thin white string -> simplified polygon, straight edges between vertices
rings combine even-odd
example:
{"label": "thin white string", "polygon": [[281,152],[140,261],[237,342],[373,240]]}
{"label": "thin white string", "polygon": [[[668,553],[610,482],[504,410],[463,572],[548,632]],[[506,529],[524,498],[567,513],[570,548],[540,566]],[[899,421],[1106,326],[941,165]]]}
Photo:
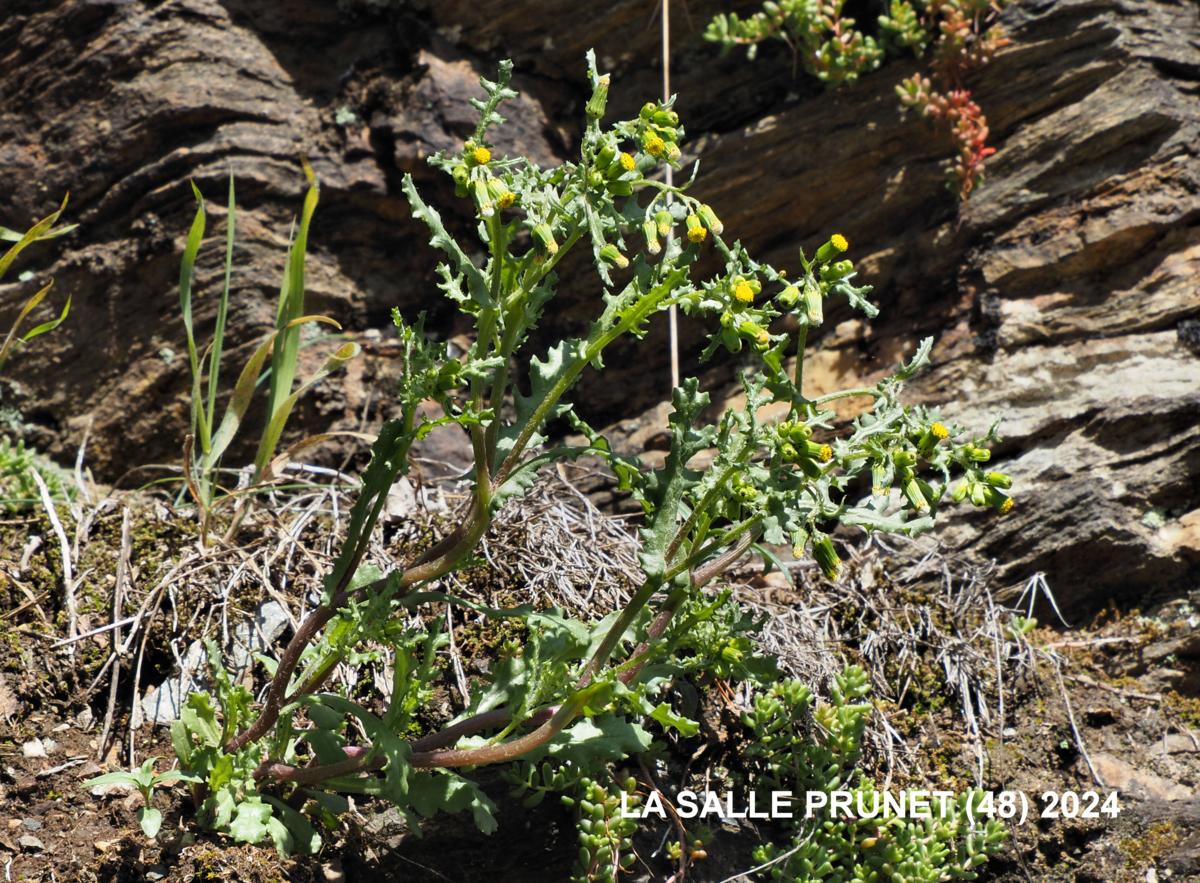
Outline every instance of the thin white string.
{"label": "thin white string", "polygon": [[[663,83],[663,103],[667,102],[670,97],[670,35],[669,0],[661,0],[661,59]],[[677,307],[672,303],[668,310],[669,326],[669,340],[672,390],[680,385],[680,370]],[[673,170],[669,163],[666,168],[665,182],[670,189],[673,185]],[[673,193],[668,189],[666,197],[668,208],[673,200]]]}

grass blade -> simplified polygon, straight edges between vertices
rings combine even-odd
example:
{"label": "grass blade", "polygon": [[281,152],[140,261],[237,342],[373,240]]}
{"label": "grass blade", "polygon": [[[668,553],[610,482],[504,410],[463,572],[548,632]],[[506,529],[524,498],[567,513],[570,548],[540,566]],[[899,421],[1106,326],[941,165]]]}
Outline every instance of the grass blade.
{"label": "grass blade", "polygon": [[[319,185],[310,165],[304,162],[304,172],[309,183],[295,237],[290,247],[277,316],[278,333],[272,355],[268,416],[268,428],[276,424],[276,418],[291,394],[299,351],[299,328],[292,323],[304,313],[305,279],[304,269],[310,223],[319,198]],[[265,435],[260,443],[255,463],[258,473],[264,469],[274,447],[274,442],[268,443]]]}
{"label": "grass blade", "polygon": [[227,228],[224,279],[222,292],[218,305],[209,364],[206,415],[207,423],[210,427],[215,425],[216,403],[224,338],[228,309],[232,270],[232,263],[236,225],[235,186],[232,171],[230,173],[226,224]]}
{"label": "grass blade", "polygon": [[[65,209],[69,197],[69,193],[63,200],[58,210],[37,222],[10,247],[4,255],[0,257],[0,278],[2,278],[18,255],[29,245],[37,241],[62,234],[54,231],[54,224]],[[60,232],[69,232],[69,230],[64,230]]]}
{"label": "grass blade", "polygon": [[192,316],[192,293],[195,261],[205,232],[206,216],[203,197],[193,181],[192,187],[198,206],[186,242],[181,264],[179,288],[181,312],[186,332],[188,353],[192,382],[191,421],[193,433],[197,434],[201,451],[206,454],[210,448],[210,436],[200,395],[201,387],[201,369],[195,340]]}

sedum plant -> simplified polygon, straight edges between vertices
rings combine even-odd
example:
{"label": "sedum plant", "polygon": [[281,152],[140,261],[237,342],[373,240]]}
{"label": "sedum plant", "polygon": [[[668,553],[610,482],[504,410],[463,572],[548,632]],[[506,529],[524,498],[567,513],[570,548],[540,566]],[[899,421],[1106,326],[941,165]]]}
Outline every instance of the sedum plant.
{"label": "sedum plant", "polygon": [[[935,803],[929,818],[906,818],[886,811],[874,818],[846,818],[832,812],[814,822],[795,812],[793,841],[760,845],[753,857],[762,864],[771,863],[763,876],[775,880],[823,880],[868,883],[898,880],[914,883],[977,879],[980,867],[1001,848],[1006,835],[1003,823],[967,811],[968,801],[979,809],[982,791],[970,791],[946,801],[944,808]],[[815,703],[812,691],[796,680],[785,680],[758,691],[751,709],[741,717],[752,738],[744,754],[752,772],[750,787],[797,793],[849,791],[856,807],[886,806],[874,784],[857,769],[867,717],[871,711],[868,678],[862,669],[851,665],[834,680],[828,703]],[[980,819],[974,827],[969,819]]]}
{"label": "sedum plant", "polygon": [[988,63],[1008,40],[995,18],[1010,0],[889,0],[886,15],[878,16],[876,37],[858,30],[855,20],[843,15],[844,0],[767,0],[760,11],[742,20],[736,13],[719,14],[709,23],[704,39],[721,44],[725,52],[736,46],[747,46],[747,57],[753,59],[759,44],[776,38],[789,46],[797,63],[809,74],[830,85],[854,84],[861,75],[878,69],[887,54],[912,54],[926,61],[927,71],[904,79],[895,89],[903,109],[914,109],[945,126],[957,149],[949,183],[964,202],[983,179],[983,163],[996,150],[987,145],[989,132],[986,117],[962,82],[967,73]]}
{"label": "sedum plant", "polygon": [[[694,735],[697,727],[662,698],[673,677],[709,672],[724,677],[750,677],[749,626],[727,601],[705,597],[704,587],[761,544],[787,544],[835,580],[842,564],[832,536],[840,524],[905,535],[931,529],[941,506],[955,497],[1003,510],[1010,506],[1006,478],[982,472],[994,431],[978,438],[898,399],[901,386],[929,357],[925,340],[911,362],[877,385],[812,398],[804,395],[802,369],[808,330],[823,321],[826,299],[843,297],[858,311],[875,316],[840,235],[833,236],[809,257],[801,252],[795,276],[756,260],[739,242],[728,240],[714,210],[658,178],[665,166],[679,163],[680,121],[668,103],[648,103],[634,119],[604,123],[610,81],[588,56],[589,98],[579,158],[545,170],[523,157],[500,156],[489,136],[510,90],[511,63],[502,63],[497,81],[482,80],[479,126],[461,149],[431,158],[473,208],[475,242],[455,237],[406,176],[404,192],[441,256],[438,287],[476,326],[475,342],[460,358],[395,314],[405,369],[398,393],[401,417],[382,426],[323,595],[267,670],[271,680],[260,698],[230,680],[212,646],[212,693],[192,692],[171,736],[182,770],[201,779],[193,790],[202,822],[243,842],[273,841],[285,851],[316,849],[321,826],[334,826],[352,794],[385,798],[415,820],[438,811],[470,811],[483,831],[495,829],[494,805],[462,769],[498,764],[554,764],[568,768],[579,787],[601,767],[649,749],[655,730]],[[433,589],[436,580],[474,563],[473,551],[500,508],[526,492],[547,464],[584,455],[602,458],[641,507],[641,582],[626,605],[591,623],[531,607],[491,610]],[[584,371],[603,369],[606,350],[619,338],[644,336],[651,318],[673,305],[713,326],[706,356],[724,350],[744,356],[745,405],[707,420],[708,396],[691,377],[674,390],[670,454],[657,470],[618,454],[572,410],[570,393]],[[459,426],[470,438],[475,460],[469,502],[446,534],[384,573],[366,562],[369,537],[415,441],[442,424]],[[508,648],[453,722],[430,732],[421,728],[444,638],[436,629],[407,626],[408,615],[434,603],[463,605],[488,617],[520,620],[527,637]],[[564,258],[581,251],[595,271],[596,312],[587,333],[529,355],[526,340],[557,291]],[[372,666],[383,659],[389,690],[371,700],[335,689],[330,677],[339,665]],[[834,425],[830,402],[850,395],[872,399],[873,408],[847,428]],[[620,842],[587,841],[585,869],[623,860]],[[555,420],[573,426],[587,441],[573,446],[548,440]],[[761,418],[767,405],[787,412],[779,421]],[[800,327],[798,335],[778,331],[787,315]],[[717,269],[710,276],[697,271],[702,255]],[[525,790],[543,791],[530,774]]]}

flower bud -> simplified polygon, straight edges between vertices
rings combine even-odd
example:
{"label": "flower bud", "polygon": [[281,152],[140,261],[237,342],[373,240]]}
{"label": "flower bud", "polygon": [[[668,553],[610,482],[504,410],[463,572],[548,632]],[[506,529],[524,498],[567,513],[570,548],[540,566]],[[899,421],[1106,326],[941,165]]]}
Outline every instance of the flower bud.
{"label": "flower bud", "polygon": [[941,422],[933,422],[925,431],[920,438],[918,445],[922,451],[930,451],[941,441],[949,438],[949,431]]}
{"label": "flower bud", "polygon": [[985,482],[992,487],[1003,489],[1008,489],[1012,487],[1012,481],[1011,477],[1001,472],[994,471],[986,473],[984,478]]}
{"label": "flower bud", "polygon": [[842,260],[822,267],[820,275],[822,279],[828,282],[835,282],[844,278],[853,272],[853,262],[846,260]]}
{"label": "flower bud", "polygon": [[487,183],[482,180],[475,180],[472,185],[473,195],[479,211],[480,216],[484,218],[490,218],[494,215],[495,209],[488,191]]}
{"label": "flower bud", "polygon": [[807,424],[798,421],[789,425],[788,434],[789,438],[795,442],[804,442],[811,438],[812,430]]}
{"label": "flower bud", "polygon": [[664,237],[669,236],[673,225],[673,219],[671,213],[667,210],[663,209],[655,213],[655,221],[659,236]]}
{"label": "flower bud", "polygon": [[647,154],[656,158],[662,157],[666,150],[666,142],[657,134],[653,132],[646,132],[642,139],[642,147]]}
{"label": "flower bud", "polygon": [[543,222],[534,226],[532,230],[532,237],[546,252],[552,255],[558,251],[558,245],[554,238],[552,231],[549,224]]}
{"label": "flower bud", "polygon": [[797,462],[800,458],[799,450],[790,442],[785,442],[779,446],[780,456],[787,462]]}
{"label": "flower bud", "polygon": [[682,154],[680,148],[673,142],[667,144],[666,151],[666,158],[669,163],[674,164],[680,160]]}
{"label": "flower bud", "polygon": [[598,78],[592,94],[584,108],[588,118],[597,120],[603,117],[608,98],[610,83],[610,76],[606,74]]}
{"label": "flower bud", "polygon": [[499,178],[493,177],[488,179],[487,184],[488,193],[497,210],[504,210],[510,208],[515,202],[516,197],[509,189],[504,181]]}
{"label": "flower bud", "polygon": [[809,323],[813,325],[820,325],[823,321],[823,296],[820,286],[810,277],[805,280],[803,291],[805,314]]}
{"label": "flower bud", "polygon": [[899,468],[911,467],[915,465],[917,461],[916,456],[910,451],[901,449],[894,452],[892,458],[894,464]]}
{"label": "flower bud", "polygon": [[473,147],[469,155],[471,160],[477,165],[485,165],[491,161],[491,152],[487,147],[481,146]]}
{"label": "flower bud", "polygon": [[799,529],[792,534],[792,553],[794,558],[799,559],[804,558],[805,548],[808,541],[808,532],[803,529]]}
{"label": "flower bud", "polygon": [[828,241],[818,248],[816,255],[816,259],[822,262],[826,262],[830,261],[847,250],[849,244],[845,237],[840,234],[834,234]]}
{"label": "flower bud", "polygon": [[905,496],[915,511],[922,512],[927,511],[930,507],[916,478],[910,478],[904,485],[903,491]]}
{"label": "flower bud", "polygon": [[821,444],[811,441],[805,441],[803,449],[806,455],[822,463],[828,463],[832,458],[833,454],[832,447],[827,444]]}
{"label": "flower bud", "polygon": [[964,453],[972,460],[976,462],[986,462],[991,459],[991,451],[985,448],[973,445],[968,445],[964,447]]}
{"label": "flower bud", "polygon": [[752,287],[743,277],[735,277],[731,280],[734,299],[743,304],[753,304],[755,295]]}
{"label": "flower bud", "polygon": [[594,165],[598,168],[603,170],[608,168],[616,158],[617,154],[617,149],[615,143],[611,140],[606,140],[599,151],[595,156]]}
{"label": "flower bud", "polygon": [[707,232],[700,219],[695,213],[688,215],[686,219],[687,233],[687,237],[690,242],[698,244],[703,242],[707,236]]}
{"label": "flower bud", "polygon": [[658,105],[653,102],[646,102],[640,110],[639,115],[643,120],[650,121],[658,110]]}
{"label": "flower bud", "polygon": [[790,309],[794,307],[799,299],[799,291],[795,285],[789,285],[781,292],[776,296],[776,300],[780,305],[786,309]]}
{"label": "flower bud", "polygon": [[621,253],[616,245],[612,243],[608,243],[599,250],[600,259],[621,269],[628,267],[629,263],[628,259]]}
{"label": "flower bud", "polygon": [[615,180],[608,182],[607,187],[608,192],[615,196],[628,196],[632,195],[633,189],[631,182],[626,180]]}
{"label": "flower bud", "polygon": [[720,235],[723,231],[723,224],[709,205],[703,204],[696,211],[704,225],[716,235]]}
{"label": "flower bud", "polygon": [[469,171],[466,165],[461,163],[455,165],[450,172],[455,185],[455,195],[460,198],[468,196],[469,175]]}
{"label": "flower bud", "polygon": [[677,126],[679,122],[678,114],[672,110],[666,109],[662,109],[654,112],[651,116],[651,121],[658,125],[673,127]]}
{"label": "flower bud", "polygon": [[970,489],[969,484],[965,479],[955,485],[951,492],[951,500],[955,503],[961,503],[966,497]]}
{"label": "flower bud", "polygon": [[813,556],[826,578],[832,581],[837,581],[842,565],[831,538],[824,534],[815,534],[812,546]]}
{"label": "flower bud", "polygon": [[661,246],[658,239],[658,227],[653,219],[648,218],[642,223],[643,231],[646,241],[647,251],[651,254],[657,254],[661,252]]}

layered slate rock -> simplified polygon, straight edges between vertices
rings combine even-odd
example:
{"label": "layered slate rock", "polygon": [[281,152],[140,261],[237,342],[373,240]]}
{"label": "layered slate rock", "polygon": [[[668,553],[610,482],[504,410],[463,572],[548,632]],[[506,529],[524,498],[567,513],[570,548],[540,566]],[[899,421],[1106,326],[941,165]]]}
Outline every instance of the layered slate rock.
{"label": "layered slate rock", "polygon": [[[964,207],[943,186],[948,143],[930,123],[899,112],[892,88],[913,66],[895,61],[850,89],[831,91],[793,76],[785,47],[765,47],[757,62],[719,55],[699,38],[705,21],[722,3],[694,0],[674,14],[673,81],[689,131],[688,152],[704,157],[696,188],[752,250],[785,267],[836,229],[846,235],[884,313],[868,328],[835,307],[806,372],[814,392],[878,378],[926,335],[935,336],[934,365],[909,391],[963,423],[985,429],[994,414],[1007,416],[997,463],[1018,479],[1018,507],[1006,518],[956,518],[941,536],[968,553],[1002,562],[1002,577],[1016,586],[1041,570],[1065,607],[1080,609],[1200,582],[1200,162],[1200,16],[1195,5],[1164,0],[1023,0],[1003,14],[1014,42],[969,83],[991,124],[995,147],[986,183]],[[108,481],[148,461],[175,462],[186,423],[186,374],[175,287],[183,236],[194,208],[188,181],[194,179],[210,200],[210,241],[199,266],[198,322],[209,328],[221,271],[224,197],[230,170],[237,178],[240,210],[231,322],[232,364],[269,329],[291,221],[304,191],[300,160],[307,157],[323,182],[309,266],[309,311],[331,314],[368,346],[343,383],[325,383],[297,416],[297,428],[352,428],[385,416],[394,374],[387,328],[389,309],[429,310],[431,328],[450,338],[465,330],[437,296],[426,237],[411,221],[398,182],[409,171],[458,231],[470,234],[471,219],[423,160],[470,134],[475,79],[507,54],[516,59],[521,95],[496,148],[550,162],[571,154],[582,114],[582,53],[591,45],[615,76],[616,112],[630,113],[659,91],[657,24],[649,5],[623,0],[596,12],[565,0],[404,4],[229,0],[14,0],[0,31],[0,222],[12,228],[52,209],[68,188],[79,232],[23,261],[76,298],[69,323],[20,354],[0,381],[1,404],[21,415],[16,430],[61,458],[69,458],[90,426],[88,462]],[[605,375],[584,380],[580,406],[595,423],[654,413],[667,387],[666,330],[658,324],[644,344],[614,352]],[[541,342],[585,326],[597,301],[594,287],[568,284],[543,324]],[[704,369],[714,391],[732,390],[733,363]],[[685,360],[698,354],[705,329],[684,323]],[[10,312],[30,284],[0,286],[0,311]],[[626,426],[637,441],[656,439],[653,428]]]}

